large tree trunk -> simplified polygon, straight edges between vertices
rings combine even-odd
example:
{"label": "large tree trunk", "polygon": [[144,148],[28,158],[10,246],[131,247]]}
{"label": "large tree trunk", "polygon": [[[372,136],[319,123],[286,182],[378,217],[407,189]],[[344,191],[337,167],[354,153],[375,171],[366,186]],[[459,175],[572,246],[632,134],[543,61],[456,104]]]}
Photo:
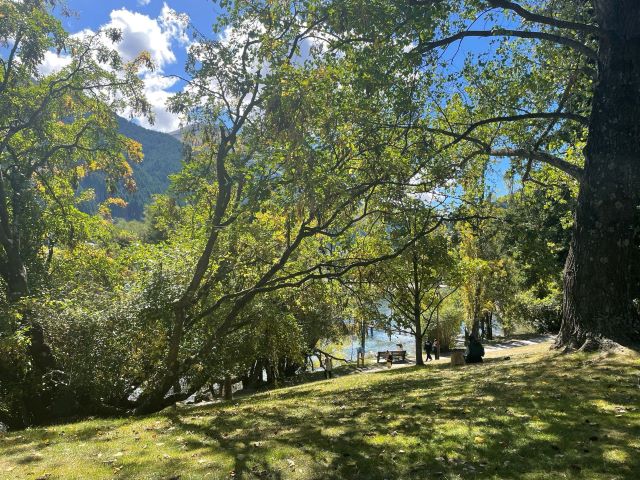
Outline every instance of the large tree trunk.
{"label": "large tree trunk", "polygon": [[557,346],[580,347],[595,347],[607,338],[623,344],[637,344],[640,340],[640,322],[637,303],[640,296],[640,47],[640,2],[636,0],[594,0],[598,24],[608,31],[599,44],[599,78],[594,93],[588,140],[585,150],[585,167],[577,204],[572,242],[565,268],[562,326],[557,341]]}
{"label": "large tree trunk", "polygon": [[224,379],[224,399],[227,400],[233,400],[233,382],[230,376],[226,376]]}
{"label": "large tree trunk", "polygon": [[[39,323],[35,322],[29,312],[23,311],[23,323],[29,327],[30,346],[29,349],[32,360],[32,365],[42,373],[55,368],[55,362],[51,349],[45,340],[43,328]],[[16,303],[30,294],[27,272],[25,267],[18,254],[11,253],[7,252],[8,261],[7,264],[8,277],[7,288],[7,296],[10,303]]]}
{"label": "large tree trunk", "polygon": [[414,248],[412,256],[413,278],[413,322],[415,342],[415,349],[416,365],[424,365],[422,346],[423,338],[423,332],[421,319],[422,317],[421,292],[421,283],[419,273],[420,260]]}

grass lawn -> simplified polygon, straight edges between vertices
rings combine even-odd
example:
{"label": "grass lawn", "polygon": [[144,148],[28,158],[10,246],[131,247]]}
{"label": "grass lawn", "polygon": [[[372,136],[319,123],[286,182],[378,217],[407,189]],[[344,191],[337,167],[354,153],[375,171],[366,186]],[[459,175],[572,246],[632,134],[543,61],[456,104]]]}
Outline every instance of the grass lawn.
{"label": "grass lawn", "polygon": [[510,360],[491,358],[484,364],[451,369],[445,362],[366,374],[357,374],[262,393],[230,403],[200,407],[169,409],[157,415],[140,418],[100,419],[10,433],[0,436],[0,478],[15,479],[225,479],[438,479],[554,479],[559,478],[640,479],[640,356],[634,353],[558,355],[545,344],[492,353],[511,356]]}

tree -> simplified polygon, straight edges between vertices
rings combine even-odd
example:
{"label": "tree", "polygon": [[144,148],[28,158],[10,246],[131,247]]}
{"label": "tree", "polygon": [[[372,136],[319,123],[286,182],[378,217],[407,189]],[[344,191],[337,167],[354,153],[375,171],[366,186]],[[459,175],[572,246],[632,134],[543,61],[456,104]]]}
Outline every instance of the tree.
{"label": "tree", "polygon": [[492,339],[492,318],[498,302],[500,285],[507,275],[507,271],[505,267],[506,259],[500,257],[495,241],[491,236],[496,234],[488,229],[492,228],[486,222],[463,223],[458,226],[460,237],[460,261],[462,265],[463,277],[461,290],[462,301],[466,315],[467,327],[464,332],[469,332],[477,338],[484,337]]}
{"label": "tree", "polygon": [[[224,338],[251,324],[256,318],[243,314],[259,296],[280,290],[300,287],[310,282],[335,280],[348,272],[398,255],[418,239],[441,224],[446,212],[435,212],[416,227],[415,236],[380,254],[365,247],[370,229],[399,207],[394,203],[419,170],[431,171],[421,143],[411,141],[406,128],[395,127],[414,117],[415,109],[408,99],[416,94],[413,82],[393,92],[397,102],[389,102],[389,93],[380,89],[374,81],[357,78],[352,60],[313,48],[307,58],[301,58],[302,43],[310,44],[323,17],[319,12],[292,8],[279,2],[236,2],[215,28],[224,28],[225,34],[213,40],[199,37],[192,47],[187,67],[189,88],[172,101],[173,108],[185,114],[193,129],[192,152],[183,173],[175,178],[174,189],[185,203],[182,219],[169,242],[189,246],[189,253],[198,252],[192,264],[177,287],[180,291],[167,306],[154,312],[167,320],[166,345],[161,366],[139,386],[144,390],[135,404],[138,413],[155,411],[197,391],[207,379],[196,374]],[[434,169],[422,182],[433,187],[446,181],[442,173]],[[169,394],[178,379],[194,379],[180,395]],[[409,62],[404,67],[409,78],[414,66]]]}
{"label": "tree", "polygon": [[[387,319],[381,307],[381,298],[379,289],[376,282],[377,270],[375,266],[371,268],[358,268],[339,280],[344,290],[342,293],[348,302],[346,313],[350,321],[349,325],[351,334],[358,337],[359,345],[363,355],[366,351],[366,340],[369,329],[387,327]],[[384,237],[380,236],[380,240],[384,243]]]}
{"label": "tree", "polygon": [[[134,112],[148,113],[149,108],[141,93],[142,85],[137,73],[140,67],[151,68],[147,54],[126,65],[107,43],[119,40],[119,31],[100,32],[85,38],[70,38],[52,12],[58,3],[35,0],[13,1],[6,0],[0,3],[0,43],[3,49],[0,65],[0,270],[5,298],[2,330],[16,334],[18,329],[26,333],[34,391],[25,391],[25,421],[44,413],[48,401],[38,389],[44,375],[56,367],[42,328],[20,304],[24,298],[36,294],[43,281],[56,244],[74,244],[81,237],[83,217],[76,208],[75,190],[78,180],[91,171],[102,169],[111,185],[122,178],[129,188],[136,187],[130,177],[130,161],[141,161],[142,155],[139,144],[117,133],[116,111],[129,104]],[[68,65],[57,72],[47,75],[40,74],[39,67],[46,53],[52,49],[67,52]],[[42,255],[45,243],[48,247],[47,255]],[[10,325],[9,318],[18,319]]]}
{"label": "tree", "polygon": [[[435,327],[435,318],[441,305],[456,289],[457,280],[456,276],[456,260],[451,240],[445,228],[442,227],[416,242],[401,255],[378,266],[379,272],[376,282],[383,298],[391,311],[390,320],[393,328],[409,333],[415,337],[415,356],[417,365],[424,365],[422,347],[425,335]],[[415,234],[415,229],[419,223],[420,206],[409,213],[397,227],[403,234],[409,237]]]}
{"label": "tree", "polygon": [[[520,190],[497,200],[500,219],[502,223],[497,239],[500,256],[508,260],[506,275],[499,285],[499,297],[496,304],[505,329],[516,324],[534,327],[537,331],[558,333],[560,327],[562,300],[562,271],[569,250],[573,211],[576,202],[567,185],[563,183],[547,184],[543,187],[533,182],[529,182]],[[532,178],[553,183],[552,172],[543,169]]]}
{"label": "tree", "polygon": [[[448,148],[464,145],[475,148],[476,156],[514,159],[524,177],[537,165],[546,164],[558,169],[580,183],[571,246],[564,273],[563,323],[556,345],[570,347],[593,346],[607,338],[624,343],[636,343],[640,338],[640,320],[636,303],[640,293],[640,255],[637,248],[639,225],[637,210],[640,173],[637,158],[639,144],[637,91],[640,83],[636,37],[640,31],[639,4],[632,0],[555,0],[532,2],[497,0],[446,2],[435,0],[415,0],[379,6],[375,1],[359,10],[369,21],[358,20],[357,24],[335,19],[341,37],[365,43],[393,38],[400,47],[423,58],[425,71],[430,75],[438,69],[441,50],[466,39],[494,39],[487,46],[488,55],[471,52],[463,75],[443,73],[452,88],[463,90],[465,117],[446,118],[445,125],[426,125],[425,130],[450,137]],[[354,8],[351,2],[340,2],[336,18],[350,18],[344,14]],[[474,21],[481,17],[489,28],[477,29]],[[449,95],[442,93],[433,95],[441,103]],[[584,145],[583,156],[575,148]]]}

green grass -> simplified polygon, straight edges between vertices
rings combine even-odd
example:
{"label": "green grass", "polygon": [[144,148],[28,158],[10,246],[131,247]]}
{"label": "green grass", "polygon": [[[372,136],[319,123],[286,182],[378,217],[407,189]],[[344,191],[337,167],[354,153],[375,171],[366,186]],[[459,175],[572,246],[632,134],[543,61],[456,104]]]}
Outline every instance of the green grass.
{"label": "green grass", "polygon": [[0,437],[0,479],[91,479],[98,478],[139,479],[261,478],[282,479],[410,479],[457,478],[534,479],[579,478],[640,479],[640,391],[638,384],[640,357],[635,353],[561,355],[548,351],[548,344],[510,350],[511,360],[490,359],[484,364],[452,369],[445,363],[356,375],[280,389],[215,406],[172,409],[145,418],[100,419],[10,433]]}

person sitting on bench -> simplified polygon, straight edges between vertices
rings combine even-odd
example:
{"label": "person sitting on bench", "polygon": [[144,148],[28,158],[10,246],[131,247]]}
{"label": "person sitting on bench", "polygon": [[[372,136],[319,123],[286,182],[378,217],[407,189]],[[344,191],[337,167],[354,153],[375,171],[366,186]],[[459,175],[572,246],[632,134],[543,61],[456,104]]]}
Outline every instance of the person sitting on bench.
{"label": "person sitting on bench", "polygon": [[477,363],[484,362],[482,358],[485,354],[484,349],[482,345],[478,339],[472,334],[469,338],[469,343],[466,349],[465,355],[465,359],[466,363]]}

